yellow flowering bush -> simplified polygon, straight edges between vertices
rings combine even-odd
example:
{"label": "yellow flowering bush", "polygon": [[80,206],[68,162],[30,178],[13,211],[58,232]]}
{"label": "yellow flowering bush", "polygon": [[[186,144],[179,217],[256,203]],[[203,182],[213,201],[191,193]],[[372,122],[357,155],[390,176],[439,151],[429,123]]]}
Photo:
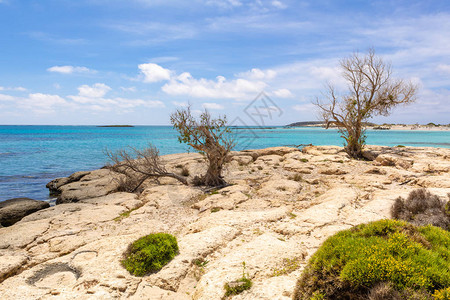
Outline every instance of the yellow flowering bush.
{"label": "yellow flowering bush", "polygon": [[319,249],[311,258],[304,272],[298,282],[294,295],[294,299],[313,299],[317,293],[324,295],[324,299],[366,299],[372,288],[381,283],[387,283],[397,292],[405,297],[416,291],[439,300],[436,295],[444,294],[444,292],[436,292],[450,287],[450,233],[440,228],[429,225],[421,227],[417,227],[406,222],[393,220],[382,220],[375,222],[360,225],[348,230],[342,231],[327,239]]}

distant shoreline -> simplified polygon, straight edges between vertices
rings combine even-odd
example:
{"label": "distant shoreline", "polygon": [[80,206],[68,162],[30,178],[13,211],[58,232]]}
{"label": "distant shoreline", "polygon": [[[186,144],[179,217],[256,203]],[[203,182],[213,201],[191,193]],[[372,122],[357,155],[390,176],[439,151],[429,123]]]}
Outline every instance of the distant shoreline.
{"label": "distant shoreline", "polygon": [[[415,131],[450,131],[450,125],[420,125],[416,124],[410,125],[403,124],[399,125],[395,124],[371,125],[373,124],[366,126],[367,129],[374,130],[385,130],[402,131],[406,131],[410,130]],[[325,123],[316,123],[318,124],[299,125],[295,126],[291,125],[287,125],[286,128],[307,127],[313,128],[318,127],[322,128],[325,127]],[[337,128],[336,126],[332,125],[328,128]]]}

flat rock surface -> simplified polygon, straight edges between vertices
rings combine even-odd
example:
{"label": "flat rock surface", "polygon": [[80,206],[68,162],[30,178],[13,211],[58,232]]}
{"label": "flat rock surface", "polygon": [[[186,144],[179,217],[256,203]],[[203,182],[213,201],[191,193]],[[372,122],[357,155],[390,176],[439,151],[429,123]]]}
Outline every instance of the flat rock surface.
{"label": "flat rock surface", "polygon": [[[108,170],[75,173],[70,179],[59,179],[51,185],[69,199],[76,199],[77,203],[61,204],[32,213],[10,227],[0,228],[0,294],[2,299],[192,299],[221,299],[225,292],[223,285],[241,278],[243,270],[253,283],[253,287],[232,299],[291,299],[295,284],[310,257],[326,238],[339,231],[358,224],[390,217],[390,208],[398,196],[406,197],[412,190],[425,187],[445,201],[450,190],[450,149],[424,148],[393,148],[374,146],[367,147],[374,161],[352,161],[340,147],[313,146],[302,149],[282,147],[234,152],[232,160],[224,173],[226,181],[232,185],[222,189],[205,193],[199,187],[185,186],[171,179],[161,179],[160,185],[148,184],[140,195],[114,192],[114,183]],[[165,232],[177,236],[180,253],[159,272],[142,277],[131,276],[121,265],[122,255],[130,243],[142,236],[158,232]],[[188,169],[190,178],[205,171],[204,159],[199,154],[183,154],[164,155],[163,160],[170,171],[181,172],[181,166]]]}

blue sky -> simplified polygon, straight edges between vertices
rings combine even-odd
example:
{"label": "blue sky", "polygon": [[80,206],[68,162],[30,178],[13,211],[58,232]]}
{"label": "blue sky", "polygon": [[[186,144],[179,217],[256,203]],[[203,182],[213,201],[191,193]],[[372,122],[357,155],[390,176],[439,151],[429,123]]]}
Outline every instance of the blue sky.
{"label": "blue sky", "polygon": [[237,118],[247,125],[256,125],[245,113],[245,109],[263,91],[282,112],[265,119],[265,124],[282,125],[298,121],[316,120],[318,114],[311,101],[320,96],[326,81],[344,89],[338,66],[339,60],[357,51],[365,52],[371,47],[393,66],[394,75],[417,83],[421,87],[417,102],[409,106],[396,108],[390,117],[376,117],[375,122],[416,123],[450,123],[450,0],[413,1],[320,0],[314,1],[269,0],[194,0],[190,1],[168,0],[52,0],[0,0],[0,124],[110,124],[169,125],[169,115],[178,107],[190,103],[195,111],[206,108],[214,114],[227,114],[229,121]]}

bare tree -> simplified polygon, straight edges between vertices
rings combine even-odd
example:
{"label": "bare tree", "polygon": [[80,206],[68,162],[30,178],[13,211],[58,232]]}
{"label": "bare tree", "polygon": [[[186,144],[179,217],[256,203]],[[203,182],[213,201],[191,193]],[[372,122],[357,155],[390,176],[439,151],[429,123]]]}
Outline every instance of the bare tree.
{"label": "bare tree", "polygon": [[229,161],[229,153],[235,145],[234,139],[230,135],[231,131],[226,125],[226,117],[216,119],[212,119],[210,113],[206,110],[201,113],[198,120],[194,118],[189,107],[179,109],[174,113],[170,117],[172,125],[179,133],[179,142],[187,144],[200,153],[205,155],[209,163],[206,174],[201,179],[201,183],[207,186],[220,186],[226,183],[222,176],[222,171],[225,163]]}
{"label": "bare tree", "polygon": [[338,96],[334,87],[329,83],[327,87],[327,91],[324,95],[326,99],[323,103],[320,99],[316,99],[315,103],[320,109],[327,128],[332,124],[336,125],[346,142],[345,149],[350,156],[356,158],[361,158],[363,147],[365,143],[365,126],[364,122],[373,116],[380,115],[386,116],[390,114],[392,108],[401,104],[408,104],[415,101],[418,87],[410,82],[406,82],[400,79],[392,79],[392,74],[391,65],[385,62],[375,54],[374,50],[370,49],[366,55],[362,56],[356,53],[349,57],[341,60],[340,65],[343,78],[348,82],[348,93],[342,96]]}
{"label": "bare tree", "polygon": [[130,147],[131,151],[121,150],[113,152],[106,150],[106,154],[114,164],[106,166],[107,168],[124,176],[119,179],[119,188],[125,191],[132,192],[136,192],[146,180],[151,179],[157,180],[162,177],[169,177],[174,178],[187,186],[187,181],[184,177],[174,173],[168,172],[161,161],[159,154],[159,150],[155,147],[150,145],[143,150],[140,150]]}

